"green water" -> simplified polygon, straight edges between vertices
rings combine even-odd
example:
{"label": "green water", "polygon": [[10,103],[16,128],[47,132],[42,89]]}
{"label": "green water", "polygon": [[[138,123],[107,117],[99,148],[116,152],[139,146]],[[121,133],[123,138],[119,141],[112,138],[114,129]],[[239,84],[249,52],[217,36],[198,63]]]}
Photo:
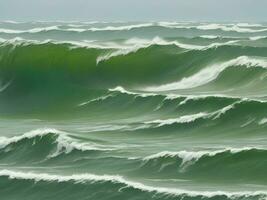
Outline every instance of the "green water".
{"label": "green water", "polygon": [[267,24],[252,25],[248,24],[175,23],[132,23],[38,22],[24,23],[0,22],[0,195],[2,200],[25,199],[67,199],[118,200],[169,199],[198,200],[203,199],[226,200],[230,199],[259,200],[267,198],[267,139],[266,135],[267,121]]}

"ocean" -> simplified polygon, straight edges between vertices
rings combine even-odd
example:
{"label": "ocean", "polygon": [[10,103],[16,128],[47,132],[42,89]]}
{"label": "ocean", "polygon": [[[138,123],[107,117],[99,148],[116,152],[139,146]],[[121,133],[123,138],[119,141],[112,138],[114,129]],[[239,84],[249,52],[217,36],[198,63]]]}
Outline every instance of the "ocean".
{"label": "ocean", "polygon": [[249,23],[227,22],[223,23],[199,22],[74,22],[54,21],[25,22],[4,21],[0,22],[0,200],[77,200],[218,200],[263,200],[267,198],[267,23]]}

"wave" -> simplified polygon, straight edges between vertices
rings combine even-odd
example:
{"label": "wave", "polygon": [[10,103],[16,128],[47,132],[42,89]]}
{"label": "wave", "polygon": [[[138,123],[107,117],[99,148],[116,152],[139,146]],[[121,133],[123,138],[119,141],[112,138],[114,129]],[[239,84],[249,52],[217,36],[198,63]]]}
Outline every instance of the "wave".
{"label": "wave", "polygon": [[265,27],[265,26],[261,24],[249,23],[237,23],[236,25],[240,27]]}
{"label": "wave", "polygon": [[69,50],[79,48],[91,49],[108,50],[124,49],[128,47],[119,44],[113,43],[109,43],[101,44],[95,43],[95,40],[85,40],[79,41],[65,40],[59,41],[61,40],[54,40],[50,39],[42,40],[33,40],[25,39],[20,37],[16,37],[11,39],[6,39],[0,38],[0,42],[2,47],[9,45],[13,45],[13,46],[18,48],[20,45],[21,47],[39,45],[39,46],[46,45],[55,45],[62,46],[67,45]]}
{"label": "wave", "polygon": [[197,45],[182,43],[176,40],[172,40],[168,41],[159,37],[155,37],[150,40],[148,40],[137,38],[133,38],[129,39],[122,43],[118,44],[114,43],[115,42],[102,44],[100,43],[95,43],[94,40],[90,41],[86,40],[80,41],[62,41],[50,40],[50,39],[42,41],[34,40],[26,40],[20,37],[17,37],[12,39],[4,39],[0,38],[0,42],[5,44],[24,45],[37,45],[56,44],[61,45],[68,44],[72,45],[71,48],[80,47],[104,50],[107,49],[111,50],[115,50],[99,56],[96,59],[96,64],[99,64],[101,62],[106,61],[114,57],[125,56],[131,53],[135,53],[141,49],[146,49],[153,46],[171,46],[173,45],[179,48],[187,50],[206,50],[212,48],[217,48],[221,46],[233,45],[239,41],[237,40],[233,40],[225,42],[217,42],[206,45]]}
{"label": "wave", "polygon": [[[176,131],[180,127],[187,127],[194,128],[197,124],[199,128],[202,123],[207,127],[216,125],[218,129],[219,128],[224,126],[237,127],[243,128],[249,125],[254,126],[264,126],[266,122],[265,121],[265,115],[263,111],[266,110],[266,101],[255,100],[249,99],[232,99],[233,101],[231,103],[231,99],[218,98],[217,100],[213,102],[217,107],[210,110],[210,112],[207,112],[207,106],[201,113],[188,114],[182,115],[176,118],[160,119],[144,122],[144,124],[152,125],[145,128],[165,128],[176,127]],[[196,111],[197,110],[201,109],[201,105],[215,97],[208,97],[202,101],[197,96],[194,100],[186,105],[188,100],[180,101],[179,105],[176,110],[185,113],[189,112],[186,109],[190,108]],[[223,103],[222,99],[228,101],[228,104],[223,105],[219,106],[218,103]],[[234,125],[231,121],[234,116],[237,119]],[[246,118],[250,118],[249,120]]]}
{"label": "wave", "polygon": [[[14,34],[33,33],[38,33],[50,31],[55,31],[74,32],[81,33],[90,31],[91,32],[115,31],[129,31],[137,29],[152,28],[163,28],[171,30],[176,30],[174,29],[181,30],[183,29],[188,30],[203,30],[201,31],[219,30],[225,32],[249,33],[257,33],[266,32],[267,28],[263,25],[249,24],[210,24],[207,23],[203,24],[183,23],[173,22],[159,22],[155,23],[149,22],[151,23],[121,24],[114,26],[97,27],[81,28],[74,24],[70,24],[71,28],[62,28],[60,25],[44,27],[40,27],[26,30],[6,29],[0,29],[0,33]],[[100,22],[95,22],[91,23],[82,23],[82,25],[90,25],[97,24]]]}
{"label": "wave", "polygon": [[199,37],[206,39],[215,39],[219,38],[219,36],[213,35],[202,35]]}
{"label": "wave", "polygon": [[[0,47],[1,57],[0,61],[1,71],[0,81],[1,95],[0,101],[2,105],[0,113],[9,113],[13,111],[17,113],[28,113],[32,110],[39,112],[48,112],[61,109],[66,112],[73,110],[76,105],[89,105],[92,99],[97,99],[106,95],[106,91],[119,85],[132,91],[139,91],[140,95],[152,96],[156,93],[168,93],[170,98],[177,96],[173,90],[184,90],[181,96],[199,95],[203,94],[233,96],[242,97],[240,90],[245,88],[255,96],[263,95],[265,86],[264,71],[267,65],[264,55],[266,48],[254,47],[243,47],[235,45],[229,45],[200,50],[185,50],[173,45],[154,44],[149,47],[140,49],[134,52],[123,55],[113,53],[126,50],[81,47],[73,48],[72,44],[66,43],[58,44],[46,41],[41,44],[29,43],[3,43]],[[241,75],[245,77],[250,73],[250,79],[240,79]],[[252,82],[257,82],[249,88],[245,87]],[[212,87],[210,91],[203,87],[208,85]],[[65,104],[56,104],[63,99]],[[221,53],[225,53],[224,58],[220,59]],[[134,41],[127,41],[129,46]],[[228,69],[237,71],[229,73]],[[186,92],[194,88],[194,92]],[[18,106],[23,102],[24,107]]]}
{"label": "wave", "polygon": [[216,64],[207,67],[193,75],[189,77],[186,77],[181,80],[177,82],[166,84],[160,86],[152,87],[148,87],[143,90],[148,91],[153,91],[158,92],[183,89],[186,89],[198,87],[206,84],[216,79],[219,75],[222,72],[226,69],[230,67],[237,66],[244,66],[248,68],[253,67],[258,67],[266,69],[267,67],[267,59],[264,57],[256,57],[240,56],[240,57],[221,63]]}
{"label": "wave", "polygon": [[63,153],[67,154],[73,151],[73,150],[84,151],[111,151],[115,149],[113,148],[109,148],[102,145],[91,142],[82,142],[68,136],[66,132],[61,131],[54,129],[49,129],[45,128],[47,129],[37,129],[23,134],[18,136],[8,137],[0,137],[0,149],[5,149],[9,146],[13,144],[15,148],[18,143],[28,144],[26,143],[30,141],[32,142],[32,144],[38,145],[38,143],[43,144],[41,143],[46,143],[45,138],[49,139],[48,140],[48,145],[52,145],[54,144],[56,145],[56,149],[54,153],[51,148],[52,154],[51,152],[48,156],[49,158],[56,157],[61,154]]}
{"label": "wave", "polygon": [[143,159],[145,161],[149,161],[164,158],[178,158],[182,160],[180,167],[187,165],[186,164],[192,165],[196,163],[201,159],[206,158],[211,158],[216,159],[214,158],[218,155],[227,154],[233,155],[243,153],[258,152],[262,152],[266,153],[267,149],[254,147],[246,147],[242,148],[228,148],[217,150],[212,150],[214,151],[209,150],[201,151],[183,151],[173,152],[165,151],[161,152],[148,156]]}
{"label": "wave", "polygon": [[156,37],[151,40],[143,40],[135,39],[131,39],[125,42],[127,44],[131,44],[131,42],[133,46],[129,48],[124,48],[117,51],[112,52],[105,55],[102,55],[97,58],[97,64],[101,63],[100,62],[109,60],[111,58],[119,56],[123,56],[127,55],[131,53],[134,53],[141,49],[145,49],[155,45],[164,46],[169,46],[173,45],[183,49],[190,50],[206,50],[212,48],[216,48],[220,46],[232,45],[238,42],[237,40],[229,41],[221,43],[212,43],[208,45],[204,46],[188,44],[181,43],[177,41],[167,41],[159,37]]}
{"label": "wave", "polygon": [[266,39],[267,37],[265,36],[256,36],[248,38],[253,41],[261,40],[262,39]]}
{"label": "wave", "polygon": [[197,150],[189,151],[185,150],[177,151],[164,151],[144,157],[140,168],[138,172],[141,173],[146,174],[146,176],[155,176],[158,178],[164,177],[165,178],[171,178],[188,179],[196,181],[202,181],[225,182],[229,181],[234,182],[261,183],[265,184],[267,180],[263,177],[266,172],[265,164],[267,151],[266,147],[245,147],[237,148],[223,147],[221,148],[195,151]]}
{"label": "wave", "polygon": [[222,197],[226,197],[229,199],[244,198],[248,198],[258,196],[266,196],[267,194],[265,191],[246,191],[238,192],[216,191],[190,191],[181,189],[173,188],[156,187],[152,186],[146,185],[142,183],[128,180],[121,176],[104,175],[84,174],[62,175],[57,175],[42,173],[24,172],[8,170],[0,170],[0,177],[7,177],[12,180],[28,180],[33,181],[37,184],[41,181],[62,183],[67,182],[73,182],[77,184],[85,183],[89,183],[93,184],[98,183],[109,183],[113,185],[119,185],[119,191],[123,192],[124,188],[129,188],[137,190],[141,192],[146,192],[160,194],[171,195],[183,197],[196,197],[205,198]]}
{"label": "wave", "polygon": [[[105,93],[99,97],[88,100],[78,104],[77,106],[85,108],[90,106],[95,108],[99,106],[104,106],[105,104],[109,105],[110,102],[113,102],[113,108],[105,108],[108,109],[114,109],[113,113],[121,109],[119,107],[115,106],[116,102],[123,100],[130,112],[132,103],[133,106],[138,103],[140,107],[144,103],[145,105],[147,101],[151,102],[151,112],[158,112],[164,111],[164,107],[168,105],[168,112],[172,107],[175,114],[180,107],[187,107],[187,103],[191,108],[195,107],[197,109],[198,105],[209,102],[209,105],[211,105],[211,110],[225,106],[233,103],[239,101],[246,100],[239,97],[230,96],[224,95],[190,95],[166,94],[160,94],[147,92],[131,91],[127,90],[120,86],[114,88],[110,89]],[[197,114],[185,116],[183,116],[180,118],[176,118],[161,120],[154,120],[145,122],[146,125],[161,124],[161,125],[177,122],[190,122],[195,120],[199,118],[205,118],[205,116],[209,116],[210,114],[203,111]],[[253,99],[249,99],[252,101],[257,101],[259,100]],[[220,106],[216,106],[218,102],[220,102]],[[122,106],[121,104],[118,105]]]}
{"label": "wave", "polygon": [[[116,26],[118,27],[113,26],[109,26],[101,28],[92,27],[90,28],[80,28],[76,27],[64,29],[59,26],[54,26],[42,27],[25,30],[4,29],[2,28],[0,29],[0,33],[14,34],[31,33],[36,33],[52,31],[59,31],[80,32],[93,31],[91,32],[100,31],[121,31],[125,30],[128,31],[134,29],[148,27],[153,26],[153,24],[151,23],[145,23],[143,24],[139,24],[120,26]],[[73,26],[75,25],[70,25]]]}
{"label": "wave", "polygon": [[240,33],[256,33],[263,32],[267,31],[267,29],[266,28],[260,29],[256,29],[244,28],[237,25],[229,26],[224,25],[220,24],[204,24],[206,25],[202,25],[196,26],[197,29],[202,30],[219,30],[217,29],[228,32],[231,31],[237,32]]}
{"label": "wave", "polygon": [[167,119],[163,120],[156,120],[145,122],[143,123],[148,124],[157,124],[157,127],[160,127],[166,125],[176,124],[180,123],[182,124],[186,123],[193,122],[198,119],[207,117],[210,114],[206,113],[199,113],[195,114],[182,116],[178,118]]}
{"label": "wave", "polygon": [[[169,128],[175,128],[174,130],[187,127],[193,129],[202,125],[205,127],[210,127],[215,126],[219,129],[224,124],[225,127],[232,127],[249,128],[249,126],[263,128],[264,124],[263,121],[265,117],[264,112],[266,104],[266,101],[257,99],[218,95],[188,95],[162,94],[135,92],[128,91],[121,87],[119,87],[112,89],[102,96],[82,103],[78,106],[82,106],[83,110],[93,110],[97,113],[104,109],[107,110],[114,115],[117,113],[122,114],[127,107],[127,113],[130,117],[134,114],[145,114],[151,120],[145,120],[141,122],[137,121],[124,125],[117,124],[117,126],[109,129],[111,130],[124,131],[156,131],[156,130],[168,132]],[[235,123],[230,123],[233,116],[237,119]],[[135,111],[136,109],[135,105],[138,105],[140,112]],[[147,106],[147,102],[151,102],[149,106]],[[148,116],[154,116],[152,119]],[[111,107],[108,105],[114,105]],[[125,112],[124,116],[127,116]]]}
{"label": "wave", "polygon": [[21,30],[5,29],[1,28],[0,31],[0,33],[15,34],[30,33],[34,33],[45,32],[55,30],[61,30],[57,27],[59,26],[48,26],[50,27],[45,27],[35,28],[28,30]]}

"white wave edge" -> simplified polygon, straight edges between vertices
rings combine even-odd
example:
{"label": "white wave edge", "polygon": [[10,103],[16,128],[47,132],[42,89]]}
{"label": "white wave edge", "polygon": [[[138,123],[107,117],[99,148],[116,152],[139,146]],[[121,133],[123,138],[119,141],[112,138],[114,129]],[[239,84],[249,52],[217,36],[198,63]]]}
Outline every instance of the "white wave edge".
{"label": "white wave edge", "polygon": [[177,123],[185,124],[183,123],[189,123],[201,118],[204,118],[210,115],[209,113],[200,112],[200,113],[188,115],[186,115],[176,118],[167,119],[161,120],[163,119],[154,120],[146,122],[143,123],[148,124],[157,124],[157,127],[166,126],[164,125],[169,125]]}
{"label": "white wave edge", "polygon": [[31,180],[37,182],[41,181],[56,182],[60,183],[63,182],[67,182],[72,181],[76,183],[84,183],[89,182],[93,183],[98,182],[109,182],[121,184],[125,185],[118,190],[121,191],[125,188],[130,187],[142,191],[149,192],[153,192],[161,194],[171,195],[178,196],[184,196],[182,195],[193,197],[201,196],[210,198],[216,196],[225,196],[229,198],[241,197],[246,196],[244,197],[257,196],[267,196],[267,191],[244,191],[238,192],[216,191],[190,191],[182,189],[171,188],[159,187],[155,187],[143,184],[143,183],[127,180],[123,177],[118,175],[98,175],[85,173],[85,174],[62,175],[58,175],[43,173],[23,172],[19,171],[15,171],[3,169],[4,170],[0,170],[0,176],[5,176],[10,179],[25,180]]}
{"label": "white wave edge", "polygon": [[[217,24],[213,23],[195,24],[190,23],[168,22],[148,22],[146,23],[142,23],[126,25],[114,26],[108,26],[99,28],[95,27],[85,28],[69,28],[65,29],[60,27],[60,25],[51,26],[45,27],[38,27],[31,29],[24,30],[10,29],[1,28],[0,31],[2,33],[14,34],[29,33],[37,33],[45,31],[55,30],[64,31],[82,32],[91,31],[93,32],[98,31],[128,31],[133,29],[151,27],[156,26],[154,27],[159,27],[173,29],[186,29],[209,30],[219,30],[227,32],[231,31],[241,33],[258,33],[267,31],[267,27],[260,24],[236,23],[238,24]],[[87,22],[89,23],[83,22],[78,22],[84,24],[95,24],[100,22]],[[61,23],[61,21],[56,21]],[[107,23],[106,21],[102,23]]]}
{"label": "white wave edge", "polygon": [[181,43],[180,42],[175,40],[173,41],[168,41],[161,38],[157,36],[158,37],[155,37],[151,40],[146,40],[137,38],[133,38],[126,41],[125,44],[130,45],[131,46],[125,46],[122,48],[115,51],[104,54],[97,57],[96,62],[98,64],[101,62],[106,61],[114,57],[127,55],[131,53],[134,53],[141,49],[145,49],[150,47],[151,46],[156,45],[165,46],[170,45],[174,45],[180,48],[187,50],[206,50],[212,48],[216,48],[220,46],[231,45],[232,45],[238,42],[238,40],[233,40],[221,43],[212,43],[206,46],[196,45]]}
{"label": "white wave edge", "polygon": [[17,143],[18,142],[24,139],[31,139],[38,136],[42,137],[48,134],[52,133],[57,135],[58,136],[56,139],[57,148],[55,152],[52,154],[48,156],[50,157],[55,157],[62,153],[69,153],[75,149],[77,150],[84,151],[89,151],[93,150],[102,151],[108,151],[115,150],[112,148],[108,148],[99,144],[91,143],[80,142],[72,138],[68,137],[66,132],[60,131],[56,129],[44,128],[42,129],[38,129],[30,131],[18,136],[8,137],[0,137],[0,149],[2,149],[11,144]]}
{"label": "white wave edge", "polygon": [[219,149],[221,150],[216,150],[210,151],[212,150],[196,151],[186,151],[186,150],[174,152],[172,151],[165,151],[150,155],[142,159],[145,161],[147,161],[165,157],[177,157],[181,159],[182,159],[181,167],[182,166],[183,166],[187,163],[188,163],[192,164],[196,162],[200,159],[204,157],[213,157],[219,154],[225,153],[230,152],[228,153],[235,154],[240,153],[245,151],[258,150],[266,151],[267,149],[255,147],[249,147],[237,148],[233,148],[227,147],[229,148]]}
{"label": "white wave edge", "polygon": [[187,77],[184,78],[179,81],[162,85],[158,86],[155,86],[144,88],[144,91],[159,92],[175,90],[195,88],[206,84],[216,79],[219,75],[222,72],[226,69],[233,66],[246,66],[247,68],[254,67],[258,67],[267,69],[267,59],[264,57],[255,57],[241,56],[234,59],[225,62],[212,65],[205,68],[196,73],[191,76]]}
{"label": "white wave edge", "polygon": [[238,40],[233,40],[225,42],[219,43],[212,43],[208,45],[204,46],[196,45],[181,43],[175,40],[173,41],[168,41],[163,39],[159,37],[156,37],[151,40],[146,40],[138,38],[133,38],[126,41],[122,44],[117,44],[113,42],[97,43],[93,40],[92,41],[88,40],[76,41],[60,41],[49,39],[43,40],[43,41],[24,39],[20,37],[16,37],[12,39],[6,39],[0,38],[0,43],[4,43],[2,45],[6,43],[16,45],[44,44],[50,43],[55,44],[71,44],[70,49],[74,49],[78,47],[111,50],[110,52],[100,55],[96,58],[96,62],[97,66],[100,62],[106,61],[114,57],[127,55],[131,53],[134,53],[141,49],[145,49],[151,47],[149,46],[157,45],[161,46],[174,45],[180,48],[187,50],[206,50],[212,48],[216,48],[220,46],[228,45],[232,45],[238,42]]}

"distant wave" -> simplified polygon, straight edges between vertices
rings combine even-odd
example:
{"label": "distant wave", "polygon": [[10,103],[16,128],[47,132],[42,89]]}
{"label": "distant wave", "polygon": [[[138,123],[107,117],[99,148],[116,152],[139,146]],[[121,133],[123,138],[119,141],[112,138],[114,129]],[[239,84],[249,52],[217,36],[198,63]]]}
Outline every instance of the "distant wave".
{"label": "distant wave", "polygon": [[259,29],[252,29],[248,28],[240,27],[240,25],[234,25],[230,26],[219,24],[204,24],[206,25],[202,25],[196,26],[197,29],[202,30],[219,30],[217,29],[224,31],[232,31],[242,33],[256,33],[263,32],[267,31],[267,28]]}
{"label": "distant wave", "polygon": [[36,33],[48,31],[55,30],[61,30],[57,27],[59,26],[48,26],[50,27],[45,27],[35,28],[27,30],[20,30],[6,29],[0,28],[0,33],[16,34],[27,33]]}
{"label": "distant wave", "polygon": [[220,36],[212,35],[202,35],[199,37],[203,38],[208,39],[216,39]]}
{"label": "distant wave", "polygon": [[267,36],[255,36],[248,38],[253,41],[261,40],[262,39],[266,39],[267,37]]}
{"label": "distant wave", "polygon": [[85,28],[72,27],[74,28],[69,28],[63,29],[65,28],[60,28],[60,26],[52,26],[36,28],[26,30],[22,30],[6,29],[2,28],[0,29],[0,33],[18,34],[27,33],[37,33],[51,31],[55,30],[60,31],[79,32],[94,31],[92,32],[99,31],[116,31],[129,30],[137,28],[140,28],[152,26],[154,25],[151,23],[145,23],[143,24],[128,25],[122,26],[116,26],[118,27],[113,26],[109,26],[101,28],[95,28],[95,27],[84,29]]}
{"label": "distant wave", "polygon": [[[155,27],[155,28],[178,29],[193,29],[206,31],[213,30],[218,30],[226,32],[249,33],[257,33],[266,32],[267,28],[263,25],[249,24],[207,24],[209,23],[201,24],[184,23],[172,22],[174,23],[168,22],[159,22],[155,23],[151,23],[129,24],[123,24],[115,26],[97,27],[82,28],[78,26],[72,24],[71,28],[63,28],[59,25],[44,27],[40,27],[31,29],[23,30],[9,29],[1,28],[0,33],[16,34],[31,33],[37,33],[51,31],[55,30],[56,31],[61,31],[74,32],[81,33],[91,31],[89,32],[116,31],[130,31],[136,29],[151,28]],[[92,22],[86,24],[97,24],[99,22]],[[87,23],[83,23],[81,24],[85,24]]]}

